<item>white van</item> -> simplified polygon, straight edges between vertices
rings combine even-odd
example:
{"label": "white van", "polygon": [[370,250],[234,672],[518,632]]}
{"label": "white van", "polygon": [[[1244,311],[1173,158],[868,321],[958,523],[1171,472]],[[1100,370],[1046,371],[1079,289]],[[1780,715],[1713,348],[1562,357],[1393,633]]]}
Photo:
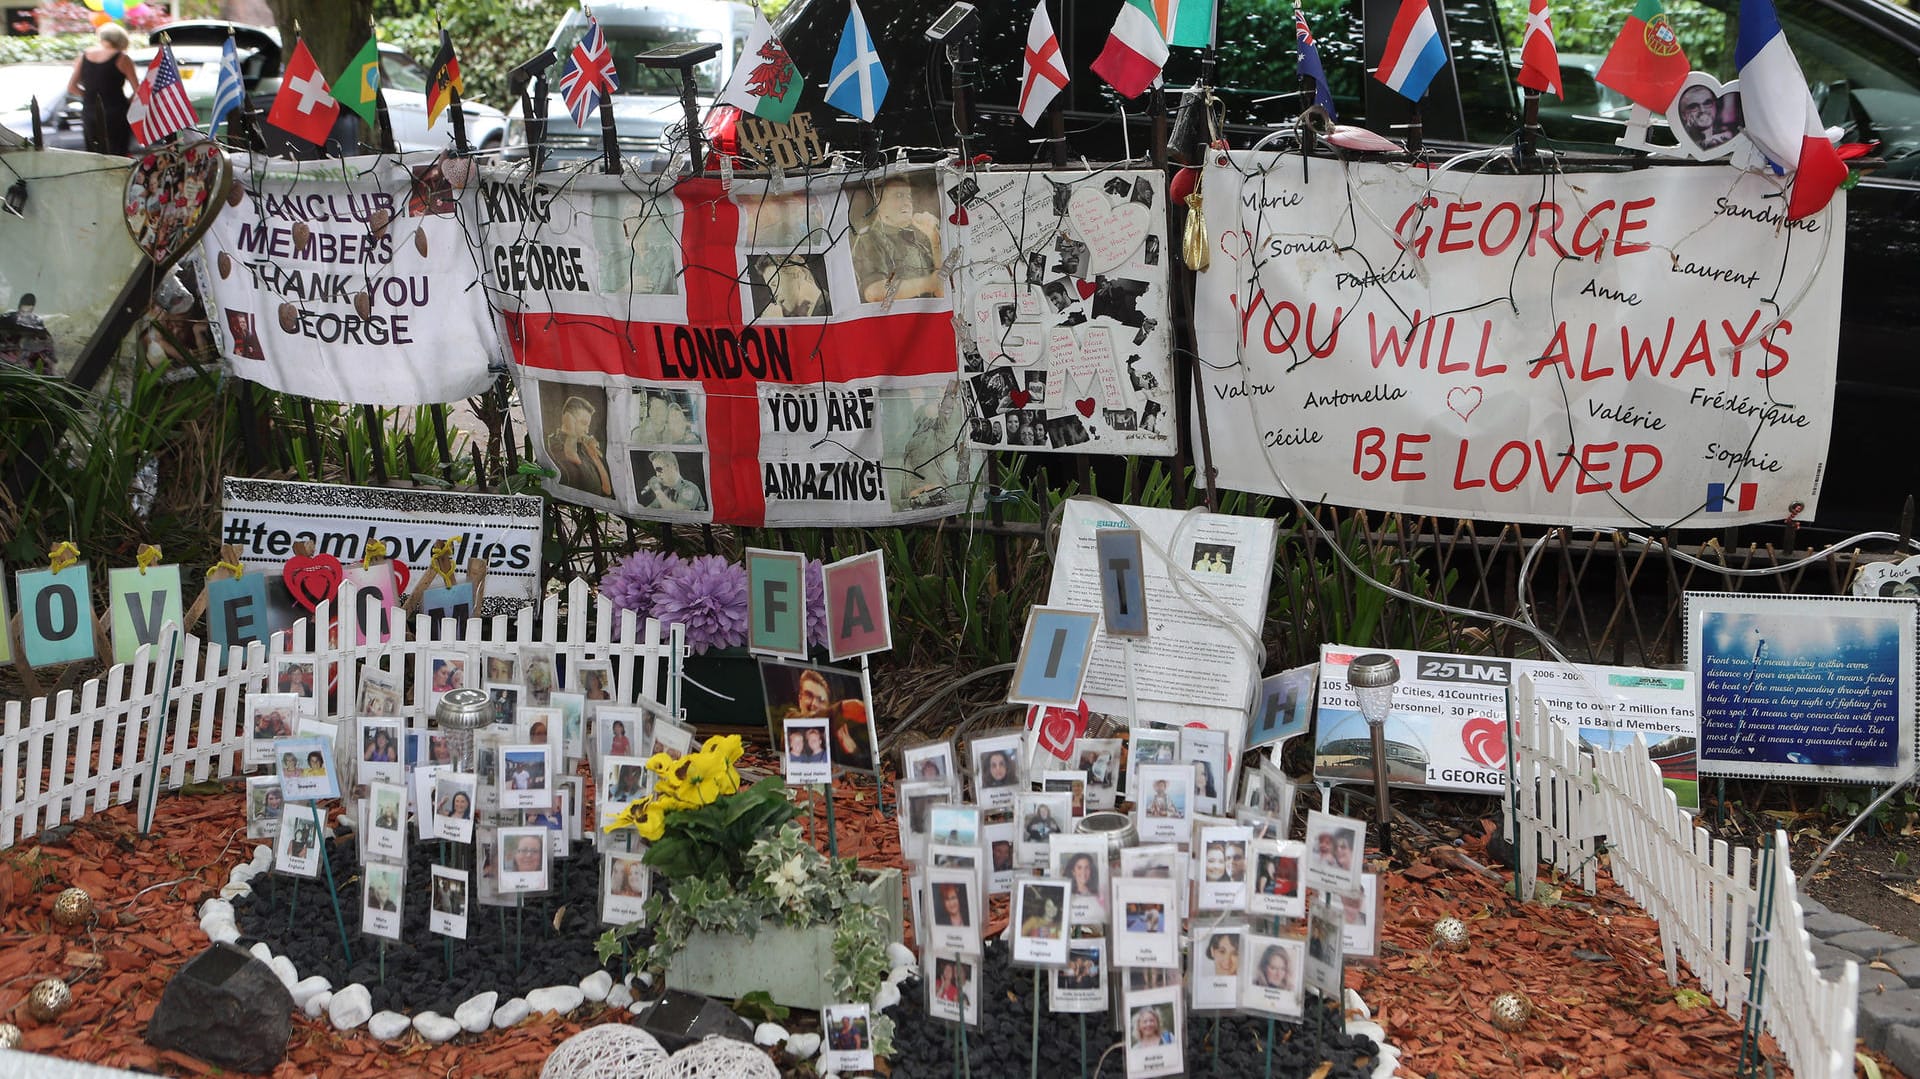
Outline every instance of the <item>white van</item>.
{"label": "white van", "polygon": [[[622,156],[647,167],[664,130],[685,120],[677,70],[642,68],[634,60],[635,55],[665,44],[692,41],[721,42],[724,46],[720,55],[694,69],[702,118],[731,73],[752,25],[753,10],[745,4],[726,0],[599,0],[590,5],[615,62],[620,86],[612,102]],[[545,141],[550,166],[601,157],[602,141],[599,112],[592,114],[585,131],[574,123],[558,85],[571,50],[586,31],[586,16],[576,8],[563,17],[549,42],[558,60],[547,73],[548,107]],[[507,158],[525,158],[528,151],[525,119],[519,102],[510,111],[505,150]]]}

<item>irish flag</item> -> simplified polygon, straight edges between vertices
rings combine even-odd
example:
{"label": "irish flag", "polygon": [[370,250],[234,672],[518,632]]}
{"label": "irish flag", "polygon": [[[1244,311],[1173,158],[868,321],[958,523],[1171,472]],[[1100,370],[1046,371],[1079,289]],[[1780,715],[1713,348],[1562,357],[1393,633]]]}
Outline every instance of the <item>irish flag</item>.
{"label": "irish flag", "polygon": [[1215,15],[1215,0],[1154,0],[1156,20],[1168,45],[1186,47],[1203,48],[1212,44]]}
{"label": "irish flag", "polygon": [[1106,45],[1090,69],[1126,98],[1136,98],[1157,79],[1168,57],[1168,47],[1153,0],[1124,0]]}
{"label": "irish flag", "polygon": [[1610,87],[1651,112],[1665,113],[1672,104],[1689,72],[1689,64],[1659,0],[1639,0],[1595,76],[1600,84]]}
{"label": "irish flag", "polygon": [[1771,0],[1742,0],[1736,54],[1746,136],[1792,180],[1788,204],[1788,219],[1797,220],[1822,210],[1849,173],[1827,136],[1798,62],[1786,41]]}

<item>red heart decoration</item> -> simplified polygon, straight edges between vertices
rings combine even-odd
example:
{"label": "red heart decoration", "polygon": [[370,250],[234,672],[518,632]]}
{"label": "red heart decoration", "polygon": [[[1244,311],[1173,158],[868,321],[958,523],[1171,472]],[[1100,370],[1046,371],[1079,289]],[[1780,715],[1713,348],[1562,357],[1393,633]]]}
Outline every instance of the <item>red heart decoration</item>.
{"label": "red heart decoration", "polygon": [[1086,397],[1075,402],[1076,407],[1082,416],[1090,418],[1093,414],[1096,406],[1096,399],[1092,397]]}
{"label": "red heart decoration", "polygon": [[405,563],[398,560],[391,560],[396,582],[396,592],[403,600],[407,594],[411,575],[409,566]]}
{"label": "red heart decoration", "polygon": [[344,577],[343,566],[338,558],[330,554],[294,555],[283,564],[283,579],[293,600],[312,613],[319,603],[335,597]]}
{"label": "red heart decoration", "polygon": [[969,221],[966,209],[963,205],[956,205],[954,212],[948,218],[949,222],[957,226],[965,226],[969,224]]}
{"label": "red heart decoration", "polygon": [[1080,297],[1083,300],[1090,298],[1096,290],[1097,286],[1095,282],[1079,279],[1075,279],[1074,283]]}
{"label": "red heart decoration", "polygon": [[1010,392],[1010,401],[1014,409],[1023,409],[1031,402],[1031,396],[1027,391],[1017,389]]}

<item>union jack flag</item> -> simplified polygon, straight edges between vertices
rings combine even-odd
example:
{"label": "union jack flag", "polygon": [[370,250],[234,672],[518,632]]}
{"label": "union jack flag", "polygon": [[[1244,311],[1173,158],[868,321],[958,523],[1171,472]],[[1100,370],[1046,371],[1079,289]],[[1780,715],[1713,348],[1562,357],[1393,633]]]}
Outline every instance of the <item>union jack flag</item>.
{"label": "union jack flag", "polygon": [[133,137],[140,144],[151,144],[176,131],[196,126],[198,118],[185,90],[170,46],[163,44],[158,54],[150,64],[144,80],[137,90],[134,101],[129,109],[129,119]]}
{"label": "union jack flag", "polygon": [[576,125],[584,128],[604,95],[611,95],[619,89],[616,67],[597,21],[588,16],[588,31],[574,47],[559,83],[563,97]]}

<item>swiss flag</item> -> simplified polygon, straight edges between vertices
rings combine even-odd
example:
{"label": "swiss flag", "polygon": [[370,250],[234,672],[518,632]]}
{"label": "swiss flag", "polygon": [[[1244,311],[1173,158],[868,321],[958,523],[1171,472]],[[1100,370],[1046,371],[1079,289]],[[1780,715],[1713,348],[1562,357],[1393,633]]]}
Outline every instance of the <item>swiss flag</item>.
{"label": "swiss flag", "polygon": [[324,146],[341,108],[303,41],[297,42],[294,53],[285,70],[281,87],[276,95],[268,116],[269,123],[303,140]]}

